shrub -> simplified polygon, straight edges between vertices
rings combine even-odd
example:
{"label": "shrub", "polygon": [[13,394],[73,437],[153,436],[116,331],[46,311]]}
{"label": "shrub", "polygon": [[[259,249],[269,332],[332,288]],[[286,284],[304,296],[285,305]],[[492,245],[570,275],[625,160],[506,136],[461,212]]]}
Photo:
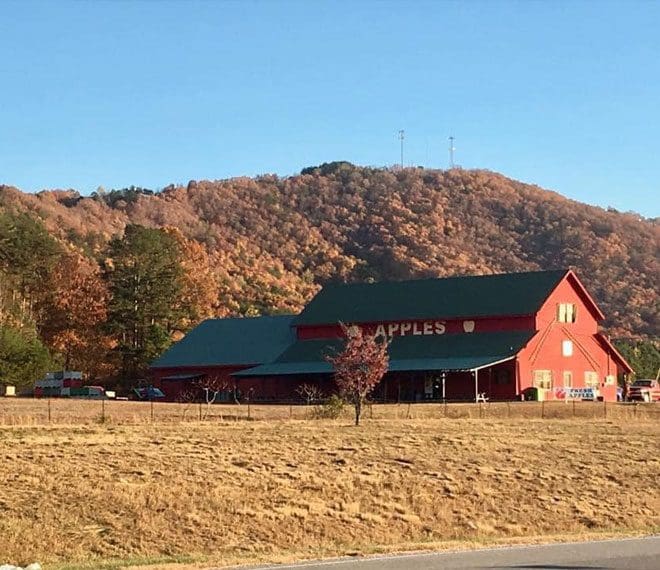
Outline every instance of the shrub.
{"label": "shrub", "polygon": [[340,417],[344,410],[346,403],[338,394],[334,394],[322,404],[315,407],[313,414],[313,419],[336,419]]}

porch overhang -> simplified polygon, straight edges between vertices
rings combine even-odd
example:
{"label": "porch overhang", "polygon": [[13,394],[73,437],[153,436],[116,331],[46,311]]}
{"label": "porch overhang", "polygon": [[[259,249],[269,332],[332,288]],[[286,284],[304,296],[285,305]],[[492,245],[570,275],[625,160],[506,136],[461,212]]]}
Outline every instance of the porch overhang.
{"label": "porch overhang", "polygon": [[[394,337],[388,350],[390,359],[387,372],[412,372],[419,371],[442,372],[475,371],[512,360],[534,335],[534,331],[440,335],[416,337]],[[239,378],[243,377],[330,374],[334,372],[332,365],[327,360],[327,356],[341,351],[343,344],[341,339],[298,340],[273,362],[236,372],[233,376]]]}
{"label": "porch overhang", "polygon": [[192,373],[190,374],[180,374],[165,376],[161,378],[161,380],[172,381],[179,381],[194,380],[200,378],[205,375],[201,373]]}

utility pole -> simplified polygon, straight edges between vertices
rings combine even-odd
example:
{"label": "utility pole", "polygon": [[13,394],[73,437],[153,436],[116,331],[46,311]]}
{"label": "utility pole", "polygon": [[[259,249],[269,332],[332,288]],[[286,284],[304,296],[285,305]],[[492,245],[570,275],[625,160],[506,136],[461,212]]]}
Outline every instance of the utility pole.
{"label": "utility pole", "polygon": [[400,140],[400,164],[402,170],[404,167],[404,142],[405,134],[404,130],[399,130],[398,133],[398,137]]}
{"label": "utility pole", "polygon": [[454,137],[450,135],[449,139],[450,143],[449,149],[450,165],[450,169],[453,169],[455,165],[454,162],[454,151],[456,150],[454,146]]}

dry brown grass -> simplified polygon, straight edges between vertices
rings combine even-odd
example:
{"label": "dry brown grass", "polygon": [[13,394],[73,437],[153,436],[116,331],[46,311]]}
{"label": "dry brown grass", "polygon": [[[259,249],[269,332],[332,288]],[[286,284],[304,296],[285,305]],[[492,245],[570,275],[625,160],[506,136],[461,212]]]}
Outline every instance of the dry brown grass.
{"label": "dry brown grass", "polygon": [[197,561],[199,567],[231,562],[284,559],[406,549],[452,541],[516,541],[543,535],[656,531],[659,525],[659,423],[568,420],[368,420],[358,429],[343,421],[202,422],[69,426],[0,427],[0,456],[3,462],[0,504],[0,562],[42,561],[61,568],[86,562],[88,568],[102,568],[109,559],[117,561],[105,567],[121,568],[140,561]]}
{"label": "dry brown grass", "polygon": [[[206,405],[169,403],[158,403],[123,401],[97,401],[74,399],[60,399],[0,398],[0,425],[19,426],[30,426],[54,424],[78,425],[110,422],[114,424],[175,423],[197,421],[201,418],[221,421],[250,419],[263,421],[284,420],[305,420],[312,416],[312,407],[297,405],[214,405],[208,411]],[[610,419],[640,421],[647,420],[660,421],[660,404],[629,403],[625,404],[594,402],[495,402],[483,404],[443,404],[439,403],[421,404],[376,404],[366,407],[364,414],[365,418],[380,420],[463,419]],[[351,416],[351,410],[346,409],[345,416],[348,420]]]}

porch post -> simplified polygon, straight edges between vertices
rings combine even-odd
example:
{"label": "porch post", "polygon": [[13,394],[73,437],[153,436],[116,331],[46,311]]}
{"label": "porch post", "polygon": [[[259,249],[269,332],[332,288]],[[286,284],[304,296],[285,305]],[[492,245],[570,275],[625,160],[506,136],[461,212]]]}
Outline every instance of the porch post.
{"label": "porch post", "polygon": [[478,369],[475,369],[474,371],[475,383],[475,402],[478,402]]}
{"label": "porch post", "polygon": [[443,371],[441,374],[442,382],[442,398],[443,402],[446,401],[446,393],[445,384],[446,376],[446,372]]}

